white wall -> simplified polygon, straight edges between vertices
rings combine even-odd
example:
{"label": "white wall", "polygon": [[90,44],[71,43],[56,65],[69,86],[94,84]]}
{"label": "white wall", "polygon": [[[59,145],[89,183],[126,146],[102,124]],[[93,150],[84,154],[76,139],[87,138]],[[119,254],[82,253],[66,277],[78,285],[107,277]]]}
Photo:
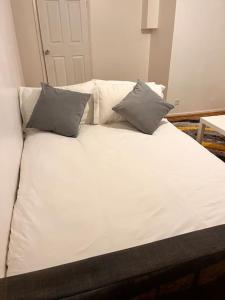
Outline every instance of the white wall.
{"label": "white wall", "polygon": [[162,84],[167,87],[168,85],[170,66],[171,56],[173,37],[174,27],[174,23],[176,7],[176,0],[167,0],[165,1],[160,1],[159,10],[159,16],[158,29],[152,31],[151,36],[150,54],[149,73],[149,81],[154,81]]}
{"label": "white wall", "polygon": [[[149,51],[150,47],[150,33],[141,33],[142,4],[142,0],[89,0],[89,10],[90,26],[93,69],[93,78],[108,79],[136,80],[138,78],[148,80]],[[17,36],[19,44],[21,58],[26,85],[31,86],[39,86],[40,82],[44,80],[41,68],[41,64],[34,18],[33,0],[11,0],[15,19]]]}
{"label": "white wall", "polygon": [[167,98],[173,101],[178,98],[182,103],[176,108],[175,112],[187,112],[225,108],[225,36],[224,32],[225,26],[225,0],[177,0],[175,23],[173,42],[171,63],[170,67],[169,84]]}
{"label": "white wall", "polygon": [[[142,0],[89,0],[93,71],[93,78],[132,80],[140,78],[148,81],[148,70],[151,79],[168,85],[167,98],[173,102],[178,98],[181,102],[174,112],[186,112],[224,108],[225,91],[224,87],[225,75],[225,37],[223,33],[225,26],[225,20],[224,16],[225,6],[225,0],[177,0],[176,12],[171,61],[170,61],[171,36],[173,32],[173,23],[174,11],[170,8],[175,6],[175,0],[162,0],[160,7],[160,27],[151,33],[141,33]],[[41,63],[34,20],[34,14],[31,0],[11,0],[14,8],[17,33],[26,85],[38,86],[44,79],[41,68]],[[149,52],[151,44],[150,63],[149,68]],[[168,11],[168,3],[171,4]]]}
{"label": "white wall", "polygon": [[38,38],[35,22],[35,13],[33,5],[33,0],[11,0],[16,31],[17,40],[18,42],[21,61],[23,69],[24,81],[27,86],[40,86],[40,82],[44,82],[45,80],[43,73],[41,62],[41,58],[39,49]]}
{"label": "white wall", "polygon": [[18,52],[10,3],[8,0],[1,0],[0,3],[0,277],[4,277],[5,262],[9,233],[12,210],[16,192],[20,159],[22,148],[22,137],[17,92],[17,86],[22,85],[22,77]]}
{"label": "white wall", "polygon": [[133,80],[139,79],[148,80],[149,53],[150,45],[150,33],[141,33],[142,9],[142,0],[90,0],[90,17],[91,39],[93,70],[93,77],[102,79]]}

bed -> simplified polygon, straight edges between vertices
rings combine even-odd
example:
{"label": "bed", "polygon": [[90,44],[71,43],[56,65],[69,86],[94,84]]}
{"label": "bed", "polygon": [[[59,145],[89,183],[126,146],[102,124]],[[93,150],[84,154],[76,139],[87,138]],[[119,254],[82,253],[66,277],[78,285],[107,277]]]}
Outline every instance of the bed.
{"label": "bed", "polygon": [[30,130],[26,136],[22,157],[19,188],[13,214],[7,262],[7,278],[0,281],[0,291],[4,299],[160,299],[172,294],[174,298],[182,293],[183,297],[201,293],[207,297],[216,290],[220,292],[224,285],[225,265],[225,164],[192,139],[177,129],[164,118],[158,129],[151,135],[142,134],[127,122],[123,121],[99,125],[81,124],[79,136],[74,139],[51,133]]}

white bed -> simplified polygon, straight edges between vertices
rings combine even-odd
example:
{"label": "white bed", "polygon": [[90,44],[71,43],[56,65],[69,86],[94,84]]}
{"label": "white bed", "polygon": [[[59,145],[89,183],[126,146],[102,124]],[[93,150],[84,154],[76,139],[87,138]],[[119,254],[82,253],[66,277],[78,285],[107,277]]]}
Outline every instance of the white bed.
{"label": "white bed", "polygon": [[82,125],[78,139],[62,137],[51,133],[31,132],[26,137],[22,159],[20,183],[12,221],[8,258],[8,276],[46,268],[154,241],[184,233],[225,223],[225,164],[189,137],[165,120],[152,136],[138,132],[125,122],[103,125]]}

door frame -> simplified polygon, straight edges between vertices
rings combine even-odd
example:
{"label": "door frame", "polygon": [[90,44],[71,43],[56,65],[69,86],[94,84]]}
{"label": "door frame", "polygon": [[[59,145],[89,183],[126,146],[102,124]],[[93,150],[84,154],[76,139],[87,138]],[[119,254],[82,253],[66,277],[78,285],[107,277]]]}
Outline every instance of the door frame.
{"label": "door frame", "polygon": [[43,78],[46,83],[48,83],[48,78],[46,66],[44,55],[44,51],[43,46],[41,32],[39,20],[37,5],[37,0],[32,0],[33,7],[33,11],[35,24],[37,38],[38,44],[38,50],[39,52],[41,65]]}
{"label": "door frame", "polygon": [[[35,25],[39,51],[41,65],[42,71],[43,80],[47,83],[48,83],[48,77],[45,59],[44,50],[42,39],[39,17],[38,13],[37,2],[39,0],[32,0],[33,6],[33,10]],[[90,66],[90,71],[91,77],[93,76],[92,61],[91,41],[90,21],[90,11],[89,0],[85,0],[86,2],[87,11],[88,17],[88,22],[89,46]]]}

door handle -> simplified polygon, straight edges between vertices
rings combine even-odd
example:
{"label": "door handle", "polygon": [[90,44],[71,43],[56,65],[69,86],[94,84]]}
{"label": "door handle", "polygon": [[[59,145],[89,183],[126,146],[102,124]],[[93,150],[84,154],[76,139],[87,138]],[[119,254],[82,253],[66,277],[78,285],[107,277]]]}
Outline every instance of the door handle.
{"label": "door handle", "polygon": [[49,55],[50,53],[50,49],[49,51],[48,49],[44,51],[44,53],[45,55]]}

